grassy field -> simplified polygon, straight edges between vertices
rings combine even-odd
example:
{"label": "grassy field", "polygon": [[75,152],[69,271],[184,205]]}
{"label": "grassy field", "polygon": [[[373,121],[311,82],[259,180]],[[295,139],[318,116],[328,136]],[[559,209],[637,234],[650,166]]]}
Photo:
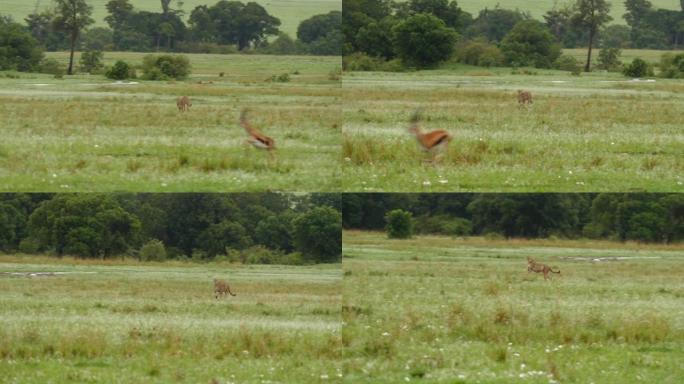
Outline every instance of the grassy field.
{"label": "grassy field", "polygon": [[[342,7],[341,0],[270,0],[268,1],[255,1],[261,5],[272,15],[281,20],[280,30],[287,33],[292,37],[296,37],[297,28],[300,22],[314,15],[327,13],[334,10],[340,11]],[[3,0],[0,10],[0,14],[10,15],[16,20],[22,22],[25,17],[34,12],[37,3],[41,11],[53,5],[51,0]],[[110,0],[86,0],[93,8],[93,18],[96,26],[108,26],[104,20],[108,13],[105,6]],[[161,12],[161,1],[139,0],[130,0],[129,3],[133,5],[135,9],[153,12]],[[201,5],[214,5],[219,0],[183,0],[184,20],[186,21],[195,7]],[[171,7],[177,9],[177,2],[172,0]]]}
{"label": "grassy field", "polygon": [[[189,55],[193,70],[191,79],[181,82],[114,82],[101,76],[77,75],[60,80],[46,75],[20,73],[18,78],[5,78],[12,73],[0,73],[0,191],[184,191],[327,191],[339,189],[339,163],[341,120],[340,104],[340,82],[330,75],[340,68],[340,58],[332,57],[234,55],[198,55]],[[238,123],[239,112],[246,107],[250,108],[252,123],[276,141],[277,161],[270,161],[267,154],[245,144],[246,135]],[[107,52],[104,59],[109,65],[116,59],[123,59],[131,63],[141,63],[143,54]],[[181,95],[190,95],[193,105],[188,113],[179,113],[174,100]],[[267,82],[270,76],[288,73],[292,81],[285,83]],[[66,63],[68,54],[61,52],[47,55]]]}
{"label": "grassy field", "polygon": [[[530,69],[530,74],[513,74],[510,68],[490,69],[450,64],[439,69],[402,73],[357,72],[345,73],[343,80],[343,191],[406,191],[419,192],[442,191],[547,191],[570,192],[593,191],[684,191],[684,130],[684,81],[663,79],[636,81],[611,73],[594,73],[577,77],[566,72]],[[417,108],[423,109],[423,130],[446,129],[453,137],[448,152],[435,164],[430,163],[408,131],[409,119]],[[529,108],[519,108],[516,97],[518,88],[532,91],[535,103]]]}
{"label": "grassy field", "polygon": [[[421,237],[410,240],[387,240],[382,233],[346,232],[344,236],[343,333],[345,379],[354,383],[396,383],[400,382],[451,383],[681,383],[684,378],[684,280],[684,245],[658,246],[582,241],[497,241],[478,238],[456,239],[436,237]],[[531,256],[561,271],[545,282],[542,275],[527,273],[526,256]]]}
{"label": "grassy field", "polygon": [[[45,383],[88,382],[115,383],[300,383],[335,382],[341,375],[341,338],[340,334],[341,278],[339,265],[310,267],[242,266],[179,263],[157,264],[142,264],[127,262],[86,262],[0,255],[0,383]],[[225,278],[237,296],[214,299],[212,281],[214,277]],[[27,275],[36,272],[53,272],[54,275]]]}

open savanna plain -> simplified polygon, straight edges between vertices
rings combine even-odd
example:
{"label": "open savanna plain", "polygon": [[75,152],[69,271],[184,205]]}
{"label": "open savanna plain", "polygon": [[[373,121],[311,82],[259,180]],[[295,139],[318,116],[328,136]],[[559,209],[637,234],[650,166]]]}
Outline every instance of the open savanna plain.
{"label": "open savanna plain", "polygon": [[[681,383],[684,378],[684,245],[654,246],[605,242],[550,240],[489,240],[482,238],[419,237],[408,240],[387,240],[382,233],[346,232],[343,236],[343,334],[345,377],[350,383],[395,383],[399,382],[468,383]],[[539,274],[527,272],[527,255],[561,270],[547,281]]]}
{"label": "open savanna plain", "polygon": [[[684,81],[662,79],[634,81],[618,74],[594,73],[577,77],[561,71],[529,70],[531,74],[513,74],[510,68],[485,69],[454,64],[440,69],[404,73],[346,72],[343,79],[344,108],[343,147],[343,190],[348,191],[404,191],[419,192],[442,191],[556,191],[569,192],[592,191],[684,191]],[[408,131],[410,116],[418,109],[422,110],[422,130],[446,129],[453,137],[447,152],[434,164],[428,161],[430,156],[422,152],[415,139]],[[516,96],[518,88],[532,92],[534,103],[528,108],[519,108]]]}
{"label": "open savanna plain", "polygon": [[[120,383],[300,383],[333,382],[341,377],[340,344],[341,273],[339,265],[307,267],[259,266],[187,263],[147,264],[128,262],[90,262],[65,259],[61,261],[34,257],[2,256],[0,263],[0,383],[56,383],[79,382]],[[225,278],[236,295],[214,299],[212,278]]]}
{"label": "open savanna plain", "polygon": [[[266,190],[321,191],[338,190],[341,119],[340,102],[339,57],[190,54],[193,75],[186,81],[146,81],[114,82],[102,76],[78,75],[57,79],[47,75],[0,72],[0,170],[0,190],[7,191],[222,191],[262,191]],[[246,134],[238,122],[242,108],[250,108],[251,123],[276,140],[276,161],[270,161],[268,154],[245,143]],[[108,65],[119,59],[141,65],[144,54],[105,52],[105,61]],[[176,97],[188,95],[194,104],[186,114],[176,108]],[[284,83],[267,81],[273,76],[288,74],[291,81]],[[50,53],[49,57],[67,63],[68,53]]]}

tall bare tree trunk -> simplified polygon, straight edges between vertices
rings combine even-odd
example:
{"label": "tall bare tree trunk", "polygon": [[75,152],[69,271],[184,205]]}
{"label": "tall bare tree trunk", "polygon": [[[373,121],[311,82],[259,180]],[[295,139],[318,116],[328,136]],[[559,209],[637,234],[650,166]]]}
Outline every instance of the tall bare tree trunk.
{"label": "tall bare tree trunk", "polygon": [[594,28],[590,28],[589,41],[588,52],[587,61],[585,67],[585,72],[590,72],[591,58],[593,42],[595,33]]}
{"label": "tall bare tree trunk", "polygon": [[72,75],[73,73],[73,63],[75,47],[76,36],[73,32],[71,35],[70,44],[70,57],[68,69],[68,75]]}

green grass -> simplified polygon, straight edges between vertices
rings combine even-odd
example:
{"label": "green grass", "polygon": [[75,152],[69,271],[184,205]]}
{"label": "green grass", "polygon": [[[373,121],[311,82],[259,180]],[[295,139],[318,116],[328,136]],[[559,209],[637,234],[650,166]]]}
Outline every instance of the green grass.
{"label": "green grass", "polygon": [[[330,73],[340,66],[339,58],[329,57],[234,55],[198,55],[188,55],[193,66],[192,78],[182,82],[149,82],[137,80],[137,84],[118,84],[101,76],[77,75],[60,80],[46,75],[20,73],[18,79],[0,77],[0,184],[2,191],[242,191],[286,190],[291,191],[327,191],[339,189],[340,107],[340,82],[329,79]],[[276,141],[277,161],[269,161],[267,154],[245,144],[246,135],[238,123],[239,112],[246,107],[250,108],[252,123]],[[140,64],[144,54],[107,52],[104,59],[109,65],[117,58]],[[181,95],[190,95],[193,105],[188,113],[179,113],[174,100]],[[272,83],[264,80],[283,73],[290,73],[290,83]],[[65,62],[68,54],[61,52],[47,55]]]}
{"label": "green grass", "polygon": [[[50,259],[43,257],[0,256],[0,382],[45,383],[87,382],[192,383],[332,382],[341,375],[340,331],[341,281],[339,265],[304,267],[260,266],[242,266],[218,264],[107,262]],[[237,296],[214,299],[212,281],[214,277],[225,278]],[[27,272],[63,272],[50,276],[26,276]]]}
{"label": "green grass", "polygon": [[[272,15],[281,20],[280,30],[287,33],[292,37],[296,37],[297,28],[300,22],[314,15],[326,13],[335,10],[341,10],[341,0],[271,0],[269,1],[256,1],[261,5]],[[11,15],[16,20],[22,23],[26,16],[34,12],[37,1],[41,10],[52,6],[52,0],[29,1],[25,0],[4,0],[0,8],[0,14]],[[96,26],[108,26],[104,19],[108,14],[105,6],[109,0],[86,0],[93,8],[93,18]],[[139,0],[129,0],[135,9],[153,12],[161,12],[161,1]],[[188,19],[193,9],[200,5],[214,5],[219,0],[184,0],[182,8],[185,12],[184,21]],[[177,9],[177,1],[172,1],[171,8]]]}
{"label": "green grass", "polygon": [[[357,72],[345,73],[343,80],[344,119],[343,138],[343,191],[404,191],[421,192],[444,191],[556,191],[571,192],[594,191],[684,191],[682,151],[684,146],[684,83],[678,80],[633,81],[613,73],[594,73],[575,77],[565,72],[549,70],[529,70],[534,75],[512,74],[510,68],[480,68],[450,63],[439,69],[402,73]],[[437,164],[430,164],[407,129],[410,116],[418,108],[423,108],[423,130],[446,129],[454,136],[448,151]],[[529,108],[519,108],[516,97],[517,89],[531,90],[535,103]]]}
{"label": "green grass", "polygon": [[[624,64],[631,63],[633,59],[640,58],[650,63],[659,64],[663,54],[668,53],[678,54],[684,52],[683,50],[672,50],[668,51],[664,50],[634,49],[622,49],[621,52],[620,61]],[[563,49],[562,52],[575,58],[582,64],[586,63],[587,53],[587,48],[576,48],[574,49]],[[598,56],[600,49],[592,50],[592,65],[596,65]]]}
{"label": "green grass", "polygon": [[[431,383],[637,383],[641,382],[680,383],[684,378],[681,362],[684,357],[684,285],[681,277],[684,273],[684,245],[656,246],[585,241],[506,241],[477,238],[455,239],[439,237],[420,237],[409,240],[387,240],[382,233],[345,232],[343,236],[344,268],[343,308],[343,337],[345,378],[352,383],[395,383],[405,381]],[[544,281],[542,274],[527,273],[526,256],[530,256],[561,270],[549,281]]]}

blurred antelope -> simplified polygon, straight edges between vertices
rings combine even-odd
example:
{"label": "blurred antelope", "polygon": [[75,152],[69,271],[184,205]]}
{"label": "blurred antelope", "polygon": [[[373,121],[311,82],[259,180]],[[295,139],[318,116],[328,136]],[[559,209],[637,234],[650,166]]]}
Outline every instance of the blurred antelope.
{"label": "blurred antelope", "polygon": [[247,119],[248,109],[246,108],[242,110],[240,118],[240,124],[245,130],[250,137],[245,141],[248,143],[259,149],[267,150],[271,158],[274,159],[274,155],[273,150],[275,150],[275,143],[274,139],[265,135],[251,125]]}
{"label": "blurred antelope", "polygon": [[179,111],[184,112],[188,110],[192,105],[190,98],[187,96],[182,96],[177,99],[177,106],[179,110]]}
{"label": "blurred antelope", "polygon": [[532,94],[529,91],[519,90],[518,89],[517,94],[519,107],[523,107],[527,105],[531,105],[533,102],[532,98]]}
{"label": "blurred antelope", "polygon": [[416,110],[412,116],[410,121],[411,123],[409,130],[416,138],[424,151],[432,153],[432,163],[437,159],[436,155],[436,151],[440,150],[447,151],[449,142],[452,138],[448,132],[444,130],[436,130],[424,133],[421,132],[419,123],[420,119],[420,111]]}

